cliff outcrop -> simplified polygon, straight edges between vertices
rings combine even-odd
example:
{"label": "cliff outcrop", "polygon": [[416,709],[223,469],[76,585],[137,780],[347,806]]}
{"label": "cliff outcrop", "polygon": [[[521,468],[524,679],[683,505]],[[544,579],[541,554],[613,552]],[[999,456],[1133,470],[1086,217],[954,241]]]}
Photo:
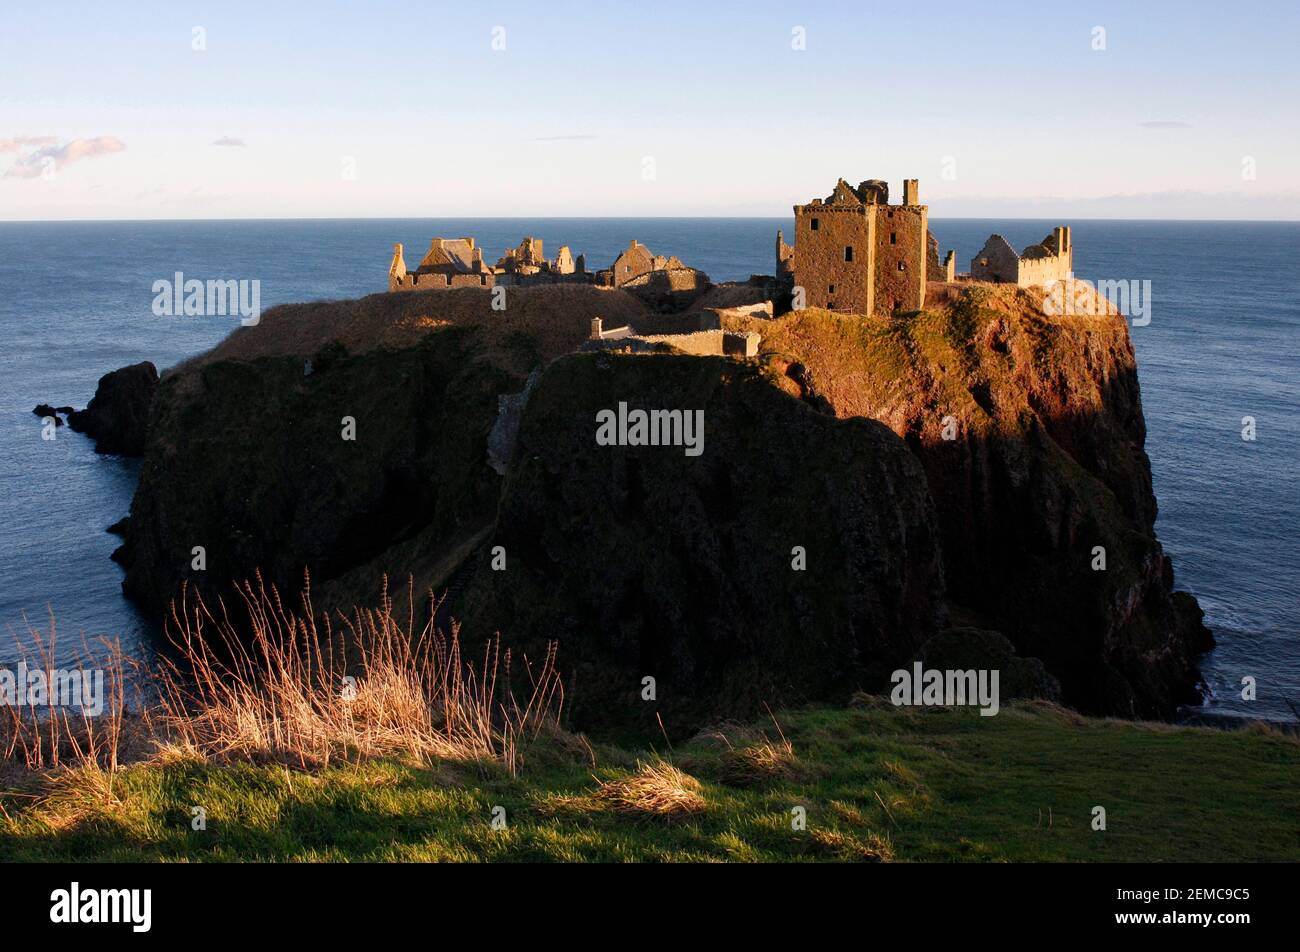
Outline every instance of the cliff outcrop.
{"label": "cliff outcrop", "polygon": [[[1173,591],[1172,569],[1153,533],[1155,510],[1134,357],[1123,318],[1116,316],[1048,318],[1031,290],[939,291],[924,312],[901,318],[866,318],[808,310],[772,320],[731,315],[726,329],[761,332],[763,355],[752,362],[667,355],[574,354],[597,315],[613,326],[645,315],[647,305],[620,290],[559,286],[510,290],[506,312],[492,311],[489,290],[468,289],[276,308],[211,352],[162,375],[123,552],[126,591],[161,612],[184,580],[215,590],[258,569],[289,593],[310,569],[317,601],[344,607],[372,599],[383,574],[451,594],[465,637],[478,643],[499,632],[504,646],[538,659],[547,641],[558,640],[573,711],[582,721],[641,724],[658,714],[678,731],[711,717],[884,686],[891,667],[919,655],[926,640],[947,624],[1004,634],[1022,659],[1037,659],[1065,702],[1093,713],[1159,717],[1196,698],[1196,656],[1210,645],[1193,598]],[[679,447],[598,446],[595,414],[620,404],[705,412],[704,453],[692,458]],[[512,439],[487,449],[502,406],[510,407]],[[511,399],[540,368],[526,399]]]}
{"label": "cliff outcrop", "polygon": [[95,394],[85,409],[68,413],[68,424],[74,431],[83,433],[95,440],[97,453],[141,457],[145,448],[149,414],[159,379],[156,367],[150,362],[146,361],[105,374],[99,381]]}
{"label": "cliff outcrop", "polygon": [[[923,466],[941,526],[948,590],[955,618],[1004,633],[1023,656],[1038,657],[1060,681],[1065,702],[1087,712],[1135,716],[1169,716],[1178,704],[1199,702],[1197,657],[1213,644],[1192,596],[1174,591],[1172,566],[1153,533],[1156,512],[1135,358],[1126,322],[1102,301],[1095,316],[1046,317],[1041,290],[1000,286],[938,287],[925,312],[902,318],[859,318],[810,309],[762,324],[769,371],[777,385],[839,418],[877,418],[905,440]],[[1090,287],[1080,283],[1078,311],[1092,307]]]}
{"label": "cliff outcrop", "polygon": [[[547,369],[529,398],[495,528],[465,599],[464,628],[468,633],[501,631],[503,644],[538,659],[548,640],[557,640],[568,682],[571,712],[579,723],[637,723],[650,728],[660,716],[671,731],[695,728],[707,720],[815,698],[844,700],[862,683],[881,684],[937,630],[943,617],[943,585],[937,526],[920,465],[897,436],[874,420],[833,420],[777,391],[754,366],[713,356],[587,354],[562,358]],[[595,440],[597,414],[624,404],[629,412],[676,409],[698,413],[703,425],[702,453],[689,456],[681,446],[601,446]]]}

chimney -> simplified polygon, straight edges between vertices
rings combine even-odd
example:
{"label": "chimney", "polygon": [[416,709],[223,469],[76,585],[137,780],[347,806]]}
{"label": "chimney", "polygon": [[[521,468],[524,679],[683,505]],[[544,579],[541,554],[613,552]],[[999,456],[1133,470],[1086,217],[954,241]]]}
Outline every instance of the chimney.
{"label": "chimney", "polygon": [[596,340],[600,340],[602,336],[603,320],[599,317],[593,317],[591,320],[591,339]]}
{"label": "chimney", "polygon": [[903,198],[901,204],[905,206],[915,206],[920,204],[919,199],[919,180],[915,179],[905,179],[903,183]]}

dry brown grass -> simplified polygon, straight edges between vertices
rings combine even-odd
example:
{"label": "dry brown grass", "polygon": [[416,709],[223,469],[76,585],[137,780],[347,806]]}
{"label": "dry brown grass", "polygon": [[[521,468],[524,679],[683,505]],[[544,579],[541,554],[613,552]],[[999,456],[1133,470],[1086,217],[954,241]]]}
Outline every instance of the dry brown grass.
{"label": "dry brown grass", "polygon": [[[649,312],[637,298],[621,290],[581,285],[557,285],[506,289],[506,310],[493,310],[491,288],[465,288],[423,292],[380,293],[353,300],[279,305],[266,311],[256,326],[236,329],[214,349],[177,366],[177,373],[217,360],[248,360],[269,356],[311,356],[331,340],[343,344],[351,354],[413,346],[424,336],[452,326],[478,328],[486,354],[501,353],[511,335],[523,332],[535,343],[543,362],[572,351],[589,337],[591,317],[601,316],[608,326],[621,326]],[[383,275],[377,270],[377,285]]]}
{"label": "dry brown grass", "polygon": [[429,622],[415,622],[417,598],[409,588],[404,612],[397,612],[385,586],[378,608],[318,619],[312,609],[309,584],[305,587],[300,613],[287,612],[274,588],[266,589],[259,578],[239,590],[248,624],[233,624],[223,604],[215,614],[199,598],[174,606],[169,632],[180,653],[180,661],[167,661],[161,675],[160,732],[175,750],[207,759],[273,760],[305,767],[327,765],[332,759],[396,756],[415,760],[496,761],[515,774],[521,748],[544,731],[556,731],[564,698],[552,644],[537,671],[523,661],[531,693],[522,701],[512,692],[512,654],[491,641],[479,668],[462,657],[457,624],[447,637]]}
{"label": "dry brown grass", "polygon": [[769,782],[798,778],[802,769],[792,744],[786,737],[773,715],[773,722],[778,736],[775,741],[759,730],[742,725],[724,724],[701,734],[696,740],[722,747],[715,771],[720,781],[731,786],[754,786]]}
{"label": "dry brown grass", "polygon": [[809,836],[817,851],[842,861],[865,862],[893,862],[895,857],[892,843],[886,838],[874,833],[867,833],[860,836],[836,830],[813,830]]}
{"label": "dry brown grass", "polygon": [[[458,625],[446,637],[429,621],[418,625],[413,589],[400,612],[384,588],[378,608],[316,618],[307,585],[298,614],[287,611],[274,588],[266,589],[259,578],[239,588],[245,618],[236,624],[221,603],[214,613],[198,597],[175,604],[167,631],[177,650],[149,677],[113,643],[72,667],[104,673],[104,709],[96,715],[75,707],[36,703],[0,706],[0,765],[4,787],[27,788],[35,778],[42,792],[13,795],[39,797],[50,816],[76,818],[89,803],[112,802],[114,780],[126,761],[175,760],[276,762],[303,768],[322,767],[339,758],[397,757],[420,762],[450,761],[500,764],[514,776],[525,747],[562,748],[563,756],[594,758],[589,745],[560,728],[563,694],[552,645],[536,670],[524,658],[521,671],[512,671],[514,658],[493,639],[478,666],[462,657]],[[56,628],[52,617],[48,633],[31,630],[27,664],[51,673],[56,666]],[[127,685],[148,678],[129,707],[125,700]],[[518,681],[527,687],[521,699],[510,686]]]}
{"label": "dry brown grass", "polygon": [[736,786],[750,786],[775,780],[789,779],[797,776],[799,763],[791,743],[784,738],[778,741],[765,740],[760,743],[731,749],[723,753],[719,762],[719,778],[725,783]]}
{"label": "dry brown grass", "polygon": [[[0,704],[0,764],[28,771],[54,771],[66,768],[90,768],[106,770],[111,778],[116,772],[123,743],[124,726],[128,721],[125,697],[130,665],[117,640],[99,639],[90,645],[85,641],[69,656],[60,658],[57,622],[51,611],[45,632],[28,625],[26,637],[15,637],[19,660],[6,674],[14,679],[5,689],[15,691],[14,703]],[[43,694],[28,691],[26,671],[38,675],[47,687]],[[65,681],[66,674],[76,674],[76,684]],[[102,679],[90,694],[94,678]],[[96,694],[100,710],[94,710]]]}
{"label": "dry brown grass", "polygon": [[629,775],[602,782],[594,792],[585,795],[547,798],[540,806],[542,813],[613,811],[620,814],[673,819],[699,814],[707,808],[698,780],[663,759],[649,762],[638,762],[637,769]]}

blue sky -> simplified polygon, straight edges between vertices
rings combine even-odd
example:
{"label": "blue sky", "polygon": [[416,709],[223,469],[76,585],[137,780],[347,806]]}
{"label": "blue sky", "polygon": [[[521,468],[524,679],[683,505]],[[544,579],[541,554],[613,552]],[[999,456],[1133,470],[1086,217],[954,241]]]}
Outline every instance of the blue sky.
{"label": "blue sky", "polygon": [[213,1],[12,4],[0,23],[0,219],[630,215],[785,215],[792,205],[829,192],[836,179],[916,177],[935,217],[1300,218],[1299,4],[1282,2],[1226,7],[1220,3],[642,3],[304,3]]}

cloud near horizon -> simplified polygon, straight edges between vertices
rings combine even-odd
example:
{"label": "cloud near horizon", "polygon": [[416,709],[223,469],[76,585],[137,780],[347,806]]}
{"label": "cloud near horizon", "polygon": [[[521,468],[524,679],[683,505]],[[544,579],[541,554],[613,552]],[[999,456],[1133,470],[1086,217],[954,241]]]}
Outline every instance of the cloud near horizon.
{"label": "cloud near horizon", "polygon": [[14,138],[0,139],[0,153],[18,152],[28,148],[52,145],[58,141],[57,137],[51,136],[20,136]]}
{"label": "cloud near horizon", "polygon": [[223,136],[213,142],[212,145],[226,147],[246,147],[246,143],[242,138],[229,136]]}
{"label": "cloud near horizon", "polygon": [[0,148],[0,151],[18,151],[38,146],[15,160],[3,177],[30,179],[40,177],[51,160],[56,171],[70,164],[87,158],[124,151],[127,146],[119,139],[112,136],[101,136],[90,139],[74,139],[62,145],[52,144],[58,140],[53,137],[30,137],[8,140],[0,140],[0,145],[15,144],[13,148]]}

